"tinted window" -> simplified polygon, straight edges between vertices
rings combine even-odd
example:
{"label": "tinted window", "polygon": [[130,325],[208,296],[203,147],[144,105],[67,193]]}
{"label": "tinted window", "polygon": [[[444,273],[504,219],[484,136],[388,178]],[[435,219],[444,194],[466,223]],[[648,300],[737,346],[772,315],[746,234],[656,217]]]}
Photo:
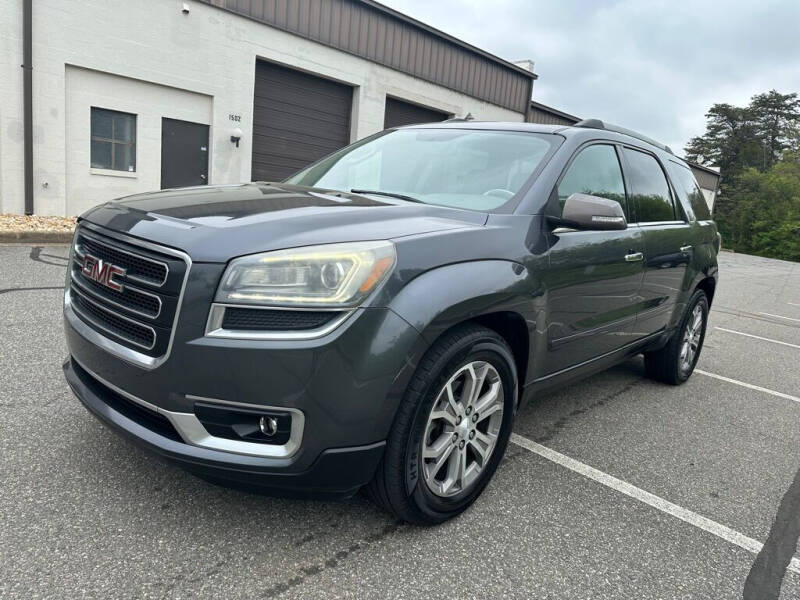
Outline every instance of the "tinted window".
{"label": "tinted window", "polygon": [[710,212],[706,200],[697,184],[693,174],[689,168],[674,162],[669,162],[669,170],[674,184],[680,197],[688,202],[696,218],[700,220],[707,220],[711,219]]}
{"label": "tinted window", "polygon": [[582,193],[602,197],[618,202],[625,212],[626,206],[625,190],[619,161],[614,147],[609,145],[593,145],[582,150],[572,162],[558,187],[558,199],[562,209],[567,198],[574,193]]}
{"label": "tinted window", "polygon": [[672,221],[676,218],[668,184],[662,169],[657,160],[652,155],[626,148],[623,151],[629,166],[627,173],[629,186],[636,208],[636,219],[640,222]]}
{"label": "tinted window", "polygon": [[136,115],[122,112],[91,107],[91,132],[90,163],[92,168],[99,168],[134,172],[136,167]]}

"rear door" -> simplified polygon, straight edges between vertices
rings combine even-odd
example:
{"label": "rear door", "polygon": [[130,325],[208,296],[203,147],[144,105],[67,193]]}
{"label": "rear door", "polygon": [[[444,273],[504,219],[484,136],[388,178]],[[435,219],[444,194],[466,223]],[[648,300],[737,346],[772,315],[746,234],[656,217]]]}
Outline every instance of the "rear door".
{"label": "rear door", "polygon": [[[608,231],[582,231],[557,229],[552,232],[546,287],[548,291],[547,341],[548,347],[545,372],[551,374],[620,348],[629,342],[635,320],[638,295],[643,273],[643,239],[639,227],[631,226],[624,230]],[[567,197],[573,193],[585,193],[614,200],[621,204],[627,216],[630,212],[617,147],[610,143],[593,143],[577,151],[553,193],[558,199],[551,198],[550,209],[560,211]]]}
{"label": "rear door", "polygon": [[645,270],[641,291],[641,300],[634,333],[638,337],[643,337],[668,327],[682,289],[693,250],[691,243],[691,228],[671,189],[662,164],[654,154],[630,147],[624,147],[622,151],[625,174],[633,204],[636,219],[644,237]]}

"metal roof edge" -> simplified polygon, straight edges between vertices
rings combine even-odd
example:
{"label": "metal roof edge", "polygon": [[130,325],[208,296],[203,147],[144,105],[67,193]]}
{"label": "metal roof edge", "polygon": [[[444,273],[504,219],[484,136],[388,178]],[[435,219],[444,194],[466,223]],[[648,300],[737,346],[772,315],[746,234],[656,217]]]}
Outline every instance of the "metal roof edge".
{"label": "metal roof edge", "polygon": [[511,62],[457,38],[443,31],[380,3],[375,0],[355,0],[366,5],[415,27],[422,29],[436,36],[448,41],[469,51],[480,55],[502,66],[534,80],[538,79],[538,75]]}

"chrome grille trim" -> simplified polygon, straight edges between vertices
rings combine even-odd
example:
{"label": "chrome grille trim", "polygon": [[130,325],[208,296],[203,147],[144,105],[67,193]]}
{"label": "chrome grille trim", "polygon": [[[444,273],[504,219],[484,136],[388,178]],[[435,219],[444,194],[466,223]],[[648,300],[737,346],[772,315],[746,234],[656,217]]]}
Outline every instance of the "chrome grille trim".
{"label": "chrome grille trim", "polygon": [[114,301],[99,294],[80,280],[75,271],[71,269],[71,279],[73,284],[77,284],[79,291],[93,296],[102,301],[143,317],[154,320],[160,316],[163,304],[161,298],[155,295],[133,286],[125,285],[126,288],[135,290],[138,293],[154,298],[158,303],[158,311],[154,314],[144,312],[124,305]]}
{"label": "chrome grille trim", "polygon": [[[232,339],[255,340],[308,340],[320,338],[331,333],[351,317],[359,309],[330,309],[288,308],[218,303],[213,303],[210,309],[205,331],[205,337]],[[255,330],[229,330],[222,327],[225,311],[227,307],[273,310],[308,310],[337,312],[342,313],[320,327],[314,329],[298,330],[267,330],[263,331]]]}
{"label": "chrome grille trim", "polygon": [[93,299],[77,287],[72,287],[71,292],[75,293],[96,308],[101,310],[111,315],[116,318],[122,319],[144,329],[149,330],[153,337],[153,343],[148,346],[111,330],[81,309],[75,305],[71,303],[72,309],[78,313],[83,318],[91,323],[95,326],[118,338],[147,350],[151,350],[155,346],[156,340],[156,332],[152,327],[127,317],[109,309]]}
{"label": "chrome grille trim", "polygon": [[[126,275],[127,279],[151,286],[161,287],[165,284],[169,277],[169,265],[161,261],[126,250],[117,246],[109,245],[107,241],[92,234],[86,234],[84,227],[91,225],[85,222],[81,224],[81,228],[79,235],[84,236],[99,244],[109,247],[112,251],[119,252],[150,263],[161,266],[165,269],[165,274],[161,282],[149,280],[132,275]],[[114,235],[110,232],[97,228],[97,230],[107,237],[115,237],[133,245],[138,245],[147,249],[147,245],[140,240],[133,238],[128,238],[129,241],[122,239],[122,234]],[[86,253],[77,241],[77,235],[74,245],[79,256],[83,257]],[[159,245],[156,252],[165,252]]]}
{"label": "chrome grille trim", "polygon": [[[87,230],[121,242],[155,252],[175,257],[185,262],[186,268],[177,298],[177,302],[166,349],[163,355],[156,357],[139,352],[118,342],[90,327],[83,319],[83,313],[80,318],[70,299],[71,284],[65,292],[64,303],[64,311],[67,322],[83,337],[113,355],[134,365],[147,370],[155,369],[168,360],[172,350],[178,322],[180,315],[184,296],[192,265],[191,258],[185,252],[136,238],[125,234],[112,231],[85,221],[81,221],[76,231],[76,236],[85,234]],[[77,244],[73,244],[71,255],[75,252]],[[154,286],[152,281],[143,281],[143,283]],[[139,258],[140,256],[131,252],[125,252]]]}

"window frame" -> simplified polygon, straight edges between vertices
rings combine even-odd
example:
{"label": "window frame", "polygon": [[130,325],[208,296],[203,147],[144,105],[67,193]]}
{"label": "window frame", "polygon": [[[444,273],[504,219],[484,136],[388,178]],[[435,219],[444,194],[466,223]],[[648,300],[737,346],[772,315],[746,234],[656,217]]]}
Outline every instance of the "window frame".
{"label": "window frame", "polygon": [[[90,147],[89,151],[90,165],[90,169],[105,171],[113,171],[117,173],[125,173],[136,174],[138,165],[137,147],[138,139],[138,114],[125,111],[97,106],[90,106]],[[111,143],[111,159],[110,166],[106,167],[95,167],[92,162],[92,151],[91,146],[94,141],[107,143]],[[102,111],[108,113],[112,113],[111,118],[111,137],[107,138],[94,134],[92,126],[94,111]],[[125,141],[119,140],[114,137],[115,132],[114,119],[115,114],[128,116],[133,118],[131,141]],[[116,146],[129,146],[133,159],[133,170],[120,168],[115,168]]]}
{"label": "window frame", "polygon": [[[683,206],[683,212],[687,214],[689,222],[700,222],[704,223],[713,221],[713,216],[709,207],[708,209],[706,200],[701,188],[690,166],[677,159],[670,159],[669,162],[682,169],[686,169],[690,174],[696,189],[700,194],[704,203],[709,213],[709,219],[701,219],[696,213],[690,197],[686,196],[686,204],[684,204],[683,198],[679,195],[677,186],[675,186],[675,193],[678,195],[680,204]],[[673,169],[670,165],[669,170]]]}
{"label": "window frame", "polygon": [[[623,150],[627,149],[645,154],[653,158],[660,168],[666,182],[673,209],[674,220],[656,221],[640,221],[638,213],[638,203],[632,201],[633,207],[633,213],[635,217],[634,225],[645,226],[676,224],[685,224],[689,223],[689,219],[677,195],[665,165],[657,154],[647,149],[632,144],[624,143],[620,143],[619,153],[623,162],[623,169],[626,173],[626,182],[627,180],[627,171],[632,169]],[[630,198],[633,199],[634,193]]]}
{"label": "window frame", "polygon": [[[594,139],[583,143],[575,150],[563,168],[551,192],[548,203],[551,207],[550,211],[555,217],[562,218],[561,209],[558,199],[558,189],[569,170],[578,156],[586,149],[592,146],[603,145],[612,147],[616,155],[622,179],[625,198],[625,206],[623,207],[628,227],[637,223],[631,223],[631,217],[636,214],[631,210],[632,206],[627,178],[622,160],[621,144],[615,140],[607,139]],[[552,209],[557,206],[557,210]]]}

